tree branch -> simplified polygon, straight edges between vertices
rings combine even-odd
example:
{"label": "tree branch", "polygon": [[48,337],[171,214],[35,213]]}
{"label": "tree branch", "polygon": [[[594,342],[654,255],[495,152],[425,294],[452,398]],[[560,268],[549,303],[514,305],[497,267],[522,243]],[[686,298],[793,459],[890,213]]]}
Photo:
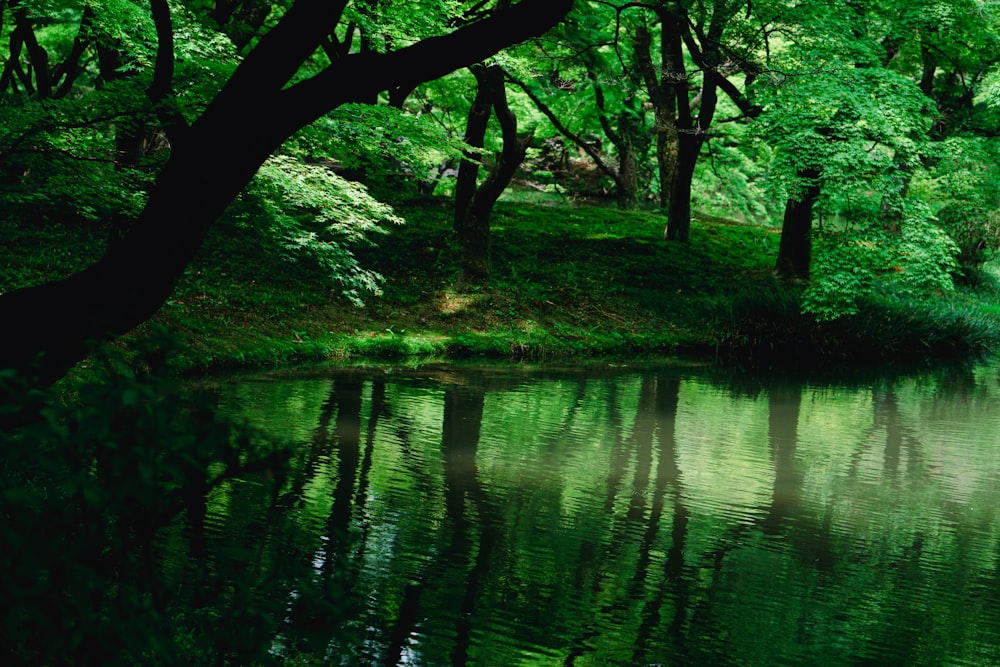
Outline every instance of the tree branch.
{"label": "tree branch", "polygon": [[546,116],[558,132],[578,146],[593,160],[598,169],[618,183],[619,177],[618,172],[605,162],[599,151],[594,148],[593,144],[571,130],[558,118],[548,105],[535,94],[526,83],[508,73],[506,79],[521,88],[542,114]]}
{"label": "tree branch", "polygon": [[516,5],[445,35],[427,38],[407,47],[385,54],[352,54],[309,79],[296,84],[281,92],[281,104],[299,110],[294,122],[300,127],[341,104],[362,100],[374,93],[409,88],[487,59],[507,46],[541,35],[556,25],[571,9],[574,0],[523,0]]}
{"label": "tree branch", "polygon": [[74,40],[73,46],[69,54],[56,70],[52,78],[54,86],[59,85],[54,97],[61,98],[69,94],[79,73],[79,66],[80,60],[88,44],[87,35],[91,28],[93,11],[90,5],[86,5],[81,16],[80,25]]}
{"label": "tree branch", "polygon": [[174,68],[174,52],[173,29],[169,6],[166,0],[150,0],[150,8],[156,31],[157,39],[157,49],[152,82],[147,92],[149,99],[155,104],[159,104],[172,93],[172,80]]}
{"label": "tree branch", "polygon": [[12,51],[14,50],[13,43],[15,39],[27,49],[32,70],[34,74],[34,84],[32,88],[30,75],[26,73],[18,66],[16,70],[28,90],[38,95],[39,99],[45,99],[50,97],[51,89],[48,68],[48,54],[39,44],[26,12],[22,7],[14,11],[16,27],[11,37]]}

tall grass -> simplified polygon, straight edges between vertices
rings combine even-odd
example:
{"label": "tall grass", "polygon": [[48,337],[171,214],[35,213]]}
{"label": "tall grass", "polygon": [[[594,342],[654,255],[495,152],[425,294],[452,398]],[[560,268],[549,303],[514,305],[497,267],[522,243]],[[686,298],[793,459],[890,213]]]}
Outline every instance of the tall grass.
{"label": "tall grass", "polygon": [[1000,316],[979,304],[941,298],[918,299],[890,294],[872,296],[861,302],[859,314],[822,322],[800,311],[800,290],[774,285],[743,290],[717,301],[714,308],[715,354],[720,363],[758,368],[798,366],[828,366],[832,364],[911,363],[932,358],[943,359],[984,355],[1000,346]]}

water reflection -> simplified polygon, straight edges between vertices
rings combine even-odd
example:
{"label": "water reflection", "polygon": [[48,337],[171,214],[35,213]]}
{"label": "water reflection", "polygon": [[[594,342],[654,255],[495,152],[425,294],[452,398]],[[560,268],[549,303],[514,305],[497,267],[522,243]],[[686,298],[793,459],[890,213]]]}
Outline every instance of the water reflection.
{"label": "water reflection", "polygon": [[[219,400],[225,412],[245,416],[271,435],[298,439],[298,451],[274,508],[297,527],[286,534],[256,534],[272,563],[311,562],[314,581],[287,581],[279,588],[290,610],[276,629],[276,651],[287,657],[302,653],[337,664],[506,665],[525,664],[579,665],[984,664],[1000,663],[1000,600],[997,508],[1000,494],[1000,397],[995,366],[841,386],[757,380],[752,384],[715,379],[696,369],[544,373],[509,370],[435,370],[398,374],[336,374],[325,378],[245,381],[223,388]],[[222,523],[264,512],[267,500],[233,492],[209,511]],[[191,507],[192,536],[204,542],[214,523],[203,508]],[[308,586],[334,594],[335,604],[317,602],[306,594]]]}

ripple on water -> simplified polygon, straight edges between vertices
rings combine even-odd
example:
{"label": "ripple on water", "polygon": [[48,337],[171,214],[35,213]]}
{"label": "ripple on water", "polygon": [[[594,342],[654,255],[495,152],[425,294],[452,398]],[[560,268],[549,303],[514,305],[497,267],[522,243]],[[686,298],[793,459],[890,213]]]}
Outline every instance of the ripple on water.
{"label": "ripple on water", "polygon": [[[370,628],[366,654],[381,661],[396,646],[399,664],[733,664],[748,665],[853,664],[962,665],[995,664],[1000,638],[999,556],[1000,402],[994,394],[948,396],[935,382],[834,388],[768,384],[747,392],[702,377],[630,372],[616,376],[491,380],[454,373],[442,384],[387,381],[384,409],[373,422],[370,387],[362,403],[358,462],[350,493],[352,548],[348,559],[364,609],[357,623]],[[315,450],[301,492],[304,526],[320,535],[327,529],[340,469],[339,449]],[[237,509],[235,502],[213,508],[219,531]]]}

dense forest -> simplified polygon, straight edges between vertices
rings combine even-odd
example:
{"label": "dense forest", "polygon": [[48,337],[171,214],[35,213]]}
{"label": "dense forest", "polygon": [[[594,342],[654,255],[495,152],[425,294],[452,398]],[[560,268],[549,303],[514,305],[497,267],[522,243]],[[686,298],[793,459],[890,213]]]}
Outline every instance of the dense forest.
{"label": "dense forest", "polygon": [[1000,191],[995,164],[998,91],[997,7],[977,1],[915,3],[843,2],[816,7],[784,2],[448,2],[8,2],[3,10],[2,132],[0,153],[5,219],[8,224],[74,226],[107,238],[100,259],[61,276],[35,277],[8,267],[0,308],[8,322],[0,365],[29,371],[48,384],[87,354],[88,341],[114,339],[152,316],[165,302],[213,227],[228,226],[277,256],[322,267],[347,299],[360,303],[379,290],[381,277],[354,252],[404,216],[391,209],[408,193],[450,198],[460,285],[476,285],[490,278],[490,215],[504,192],[519,191],[659,211],[667,242],[690,242],[692,213],[755,225],[781,225],[775,272],[801,289],[801,308],[823,322],[851,315],[869,295],[938,296],[983,278],[980,268],[1000,243],[996,204]]}
{"label": "dense forest", "polygon": [[[333,330],[386,332],[360,351],[530,358],[548,344],[571,354],[693,351],[748,366],[811,359],[869,361],[992,352],[1000,343],[1000,290],[992,264],[1000,239],[1000,3],[980,0],[839,0],[820,4],[781,0],[276,0],[5,0],[0,7],[0,225],[8,257],[0,265],[0,403],[7,487],[0,516],[22,515],[2,537],[9,547],[41,520],[58,527],[91,524],[103,549],[73,552],[91,564],[89,584],[66,599],[121,603],[108,624],[144,617],[153,579],[152,537],[206,493],[244,475],[275,475],[288,453],[280,447],[248,453],[245,442],[212,414],[163,407],[183,392],[161,373],[163,349],[136,336],[153,322],[195,327],[178,313],[230,284],[208,312],[232,359],[252,359],[247,330],[281,321],[289,346],[330,358],[318,337]],[[73,661],[58,652],[88,651],[82,634],[47,649],[43,618],[20,612],[7,616],[5,637],[23,636],[10,650],[46,665]],[[177,636],[117,644],[100,634],[95,656],[126,659],[182,654]],[[33,600],[29,548],[3,564],[26,575],[5,590],[8,600]],[[287,293],[251,297],[249,285],[265,274],[289,281]],[[54,521],[44,500],[55,486],[80,506]],[[98,590],[105,576],[132,576],[122,590]],[[444,320],[456,333],[443,343],[431,336]],[[56,624],[92,613],[73,603]],[[499,321],[506,337],[497,344],[483,330]],[[153,459],[177,464],[155,475],[145,467]],[[135,506],[153,515],[141,535]],[[482,303],[465,318],[454,313],[467,303]],[[111,443],[124,422],[136,430]],[[401,334],[427,328],[417,343]],[[306,308],[295,322],[283,308]]]}

